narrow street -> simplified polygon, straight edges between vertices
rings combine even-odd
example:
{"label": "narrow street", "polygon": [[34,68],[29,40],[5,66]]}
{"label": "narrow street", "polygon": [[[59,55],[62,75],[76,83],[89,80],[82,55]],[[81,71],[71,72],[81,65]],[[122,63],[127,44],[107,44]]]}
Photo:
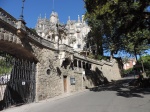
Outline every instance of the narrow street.
{"label": "narrow street", "polygon": [[144,89],[129,87],[130,86],[125,86],[128,81],[129,83],[129,79],[126,79],[119,81],[114,84],[106,85],[108,86],[103,86],[91,89],[89,91],[83,92],[69,96],[69,97],[62,98],[55,100],[51,100],[43,101],[38,103],[34,103],[17,107],[4,110],[4,112],[150,112],[150,88],[144,88]]}

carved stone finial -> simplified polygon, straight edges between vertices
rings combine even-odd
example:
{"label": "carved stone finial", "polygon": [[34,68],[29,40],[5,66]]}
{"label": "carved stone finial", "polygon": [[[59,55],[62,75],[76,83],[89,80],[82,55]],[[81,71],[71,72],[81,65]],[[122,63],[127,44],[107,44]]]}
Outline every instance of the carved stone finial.
{"label": "carved stone finial", "polygon": [[46,18],[46,12],[45,14],[45,20]]}
{"label": "carved stone finial", "polygon": [[80,22],[80,16],[78,14],[78,22]]}
{"label": "carved stone finial", "polygon": [[68,16],[68,20],[70,21],[70,16]]}
{"label": "carved stone finial", "polygon": [[41,19],[41,15],[40,13],[39,19]]}

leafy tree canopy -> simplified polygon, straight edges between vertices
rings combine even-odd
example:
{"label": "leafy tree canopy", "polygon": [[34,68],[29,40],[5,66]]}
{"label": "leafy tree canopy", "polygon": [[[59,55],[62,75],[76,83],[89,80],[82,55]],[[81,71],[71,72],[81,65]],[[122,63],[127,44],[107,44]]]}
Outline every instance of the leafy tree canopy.
{"label": "leafy tree canopy", "polygon": [[[150,1],[148,0],[84,0],[86,10],[85,19],[90,27],[91,27],[91,31],[94,39],[95,41],[100,40],[99,45],[100,41],[102,45],[104,50],[106,50],[110,51],[112,56],[113,56],[113,54],[119,52],[117,51],[123,50],[130,53],[136,54],[140,53],[144,50],[149,48],[148,43],[148,39],[150,39],[150,34],[149,27],[150,26],[146,27],[147,21],[145,18],[145,16],[144,12],[143,12],[148,5],[150,5]],[[87,38],[91,38],[90,36]]]}

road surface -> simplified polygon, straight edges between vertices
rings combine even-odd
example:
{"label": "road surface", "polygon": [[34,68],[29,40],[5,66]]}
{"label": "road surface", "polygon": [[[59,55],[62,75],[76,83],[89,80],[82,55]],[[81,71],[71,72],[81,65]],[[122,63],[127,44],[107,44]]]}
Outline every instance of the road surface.
{"label": "road surface", "polygon": [[126,85],[128,79],[127,79],[123,81],[120,81],[114,85],[115,84],[109,84],[111,85],[97,87],[85,92],[83,92],[76,94],[63,98],[53,100],[41,101],[43,102],[29,104],[18,107],[7,109],[3,111],[6,112],[150,112],[150,88],[145,88],[143,89],[130,87]]}

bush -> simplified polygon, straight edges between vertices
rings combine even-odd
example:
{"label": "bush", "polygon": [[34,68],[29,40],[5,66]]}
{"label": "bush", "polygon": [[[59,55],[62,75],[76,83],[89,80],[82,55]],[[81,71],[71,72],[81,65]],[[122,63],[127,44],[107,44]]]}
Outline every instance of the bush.
{"label": "bush", "polygon": [[123,70],[123,74],[130,74],[128,73],[132,72],[133,68],[130,68],[126,70]]}

